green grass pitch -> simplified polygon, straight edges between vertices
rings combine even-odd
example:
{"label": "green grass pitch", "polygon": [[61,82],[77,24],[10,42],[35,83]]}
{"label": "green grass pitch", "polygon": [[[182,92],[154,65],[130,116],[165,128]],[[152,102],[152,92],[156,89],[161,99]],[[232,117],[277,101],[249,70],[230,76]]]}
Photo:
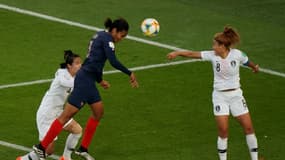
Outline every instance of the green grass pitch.
{"label": "green grass pitch", "polygon": [[[98,160],[155,160],[159,159],[170,160],[209,160],[218,159],[216,151],[216,143],[217,133],[211,104],[212,82],[213,77],[211,66],[208,62],[196,62],[187,64],[144,70],[135,72],[141,87],[137,89],[133,89],[129,86],[128,77],[120,73],[105,75],[104,78],[110,82],[112,86],[109,90],[100,89],[105,106],[105,114],[93,140],[89,150]],[[47,1],[39,0],[0,0],[0,4],[5,4],[29,10],[102,28],[106,17],[116,18],[124,17],[131,23],[130,35],[139,37],[183,48],[195,50],[211,49],[212,38],[215,32],[222,31],[224,25],[230,24],[239,30],[243,42],[237,47],[246,52],[251,59],[262,67],[285,73],[285,27],[285,2],[278,0],[227,1],[169,0],[162,1],[154,0],[137,1],[131,0],[114,1],[110,0],[97,0],[93,1],[83,0],[51,0]],[[0,8],[0,55],[1,59],[0,68],[0,85],[10,84],[42,79],[51,79],[62,59],[62,51],[70,48],[85,58],[88,42],[95,32],[1,9]],[[285,113],[285,78],[262,73],[254,74],[249,70],[242,67],[241,72],[242,88],[251,113],[259,145],[259,153],[267,160],[281,160],[285,155],[284,149],[285,129],[284,117]],[[49,88],[49,83],[4,89],[0,89],[0,140],[28,147],[38,142],[38,135],[35,122],[37,108],[45,91]],[[129,67],[141,66],[168,62],[165,57],[169,50],[129,40],[125,40],[116,46],[119,59]],[[242,129],[235,120],[231,117],[228,154],[230,160],[250,159]],[[150,38],[144,37],[140,31],[140,24],[143,19],[148,17],[156,18],[160,22],[161,30],[157,37]],[[14,159],[25,152],[0,145],[0,160]],[[86,106],[74,117],[83,127],[90,113],[90,109]],[[61,155],[64,146],[66,133],[62,133],[56,145],[56,154]],[[108,64],[105,70],[113,70]],[[81,158],[74,156],[74,160]]]}

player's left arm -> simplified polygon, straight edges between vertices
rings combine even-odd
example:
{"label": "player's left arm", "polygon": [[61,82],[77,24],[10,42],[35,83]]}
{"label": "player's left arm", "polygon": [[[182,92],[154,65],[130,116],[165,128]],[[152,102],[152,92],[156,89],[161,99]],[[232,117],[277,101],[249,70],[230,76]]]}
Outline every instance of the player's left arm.
{"label": "player's left arm", "polygon": [[105,40],[104,45],[104,49],[106,56],[110,63],[113,67],[130,76],[132,72],[122,64],[120,63],[115,54],[115,46],[113,42],[111,41]]}
{"label": "player's left arm", "polygon": [[253,61],[249,60],[249,59],[246,53],[242,52],[241,52],[240,56],[240,60],[243,64],[244,65],[250,67],[254,73],[257,73],[259,70],[259,65],[255,64]]}
{"label": "player's left arm", "polygon": [[259,65],[254,63],[255,62],[253,62],[249,60],[243,65],[250,67],[254,73],[260,72],[259,71]]}
{"label": "player's left arm", "polygon": [[115,50],[114,47],[115,47],[113,42],[109,41],[107,44],[106,42],[104,48],[106,56],[110,63],[113,67],[128,75],[129,75],[130,79],[130,83],[133,88],[137,88],[139,86],[138,83],[138,82],[134,73],[127,68],[122,64],[120,63],[115,54]]}

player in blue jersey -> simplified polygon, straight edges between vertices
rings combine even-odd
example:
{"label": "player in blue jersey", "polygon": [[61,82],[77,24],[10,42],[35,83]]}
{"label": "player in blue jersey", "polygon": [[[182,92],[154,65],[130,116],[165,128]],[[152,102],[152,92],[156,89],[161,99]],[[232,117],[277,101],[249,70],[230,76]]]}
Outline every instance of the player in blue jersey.
{"label": "player in blue jersey", "polygon": [[88,54],[81,68],[78,72],[75,79],[74,84],[74,89],[69,97],[66,105],[63,112],[52,124],[49,130],[46,135],[43,139],[38,145],[34,145],[33,148],[41,160],[44,160],[46,157],[46,148],[61,131],[66,122],[67,122],[82,108],[85,103],[88,103],[92,110],[92,114],[87,122],[80,148],[75,152],[75,153],[83,157],[87,160],[94,160],[94,158],[88,154],[88,148],[101,118],[102,118],[104,111],[103,104],[98,90],[95,84],[95,80],[99,84],[105,89],[109,88],[110,84],[102,78],[103,73],[103,69],[106,61],[108,60],[113,67],[121,71],[126,74],[130,77],[130,82],[132,87],[138,87],[138,83],[134,74],[134,73],[129,70],[117,60],[115,52],[115,43],[120,41],[127,36],[128,32],[129,26],[127,21],[121,18],[117,19],[113,21],[108,18],[105,23],[106,31],[101,31],[94,35],[90,42],[89,47]]}

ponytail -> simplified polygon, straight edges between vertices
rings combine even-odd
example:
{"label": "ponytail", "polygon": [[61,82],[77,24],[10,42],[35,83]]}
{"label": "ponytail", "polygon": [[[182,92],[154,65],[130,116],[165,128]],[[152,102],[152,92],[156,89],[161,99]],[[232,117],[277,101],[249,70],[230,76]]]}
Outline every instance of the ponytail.
{"label": "ponytail", "polygon": [[105,21],[104,25],[106,29],[108,29],[112,28],[112,24],[113,24],[112,20],[109,18],[108,17]]}
{"label": "ponytail", "polygon": [[64,61],[66,61],[60,64],[60,68],[65,69],[63,68],[67,68],[68,63],[70,65],[72,65],[73,62],[76,57],[80,57],[79,55],[74,53],[70,50],[65,50],[64,53]]}
{"label": "ponytail", "polygon": [[240,37],[237,31],[233,28],[229,26],[225,26],[224,31],[219,33],[216,33],[214,37],[214,41],[215,39],[219,44],[223,44],[226,48],[230,48],[233,47],[240,42]]}
{"label": "ponytail", "polygon": [[129,25],[127,21],[125,19],[121,18],[117,19],[113,21],[109,18],[108,17],[105,21],[104,25],[106,29],[110,32],[111,32],[113,28],[116,28],[118,32],[121,31],[128,31],[129,29]]}

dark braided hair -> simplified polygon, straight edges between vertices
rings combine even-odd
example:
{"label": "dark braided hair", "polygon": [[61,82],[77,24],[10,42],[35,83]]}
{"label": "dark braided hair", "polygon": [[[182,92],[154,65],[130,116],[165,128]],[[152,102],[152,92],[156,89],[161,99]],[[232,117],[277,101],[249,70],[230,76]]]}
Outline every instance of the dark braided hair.
{"label": "dark braided hair", "polygon": [[66,61],[60,64],[60,68],[63,68],[61,69],[66,68],[67,68],[67,64],[72,65],[73,62],[75,58],[80,57],[78,54],[74,53],[70,50],[65,50],[64,53],[64,60]]}

